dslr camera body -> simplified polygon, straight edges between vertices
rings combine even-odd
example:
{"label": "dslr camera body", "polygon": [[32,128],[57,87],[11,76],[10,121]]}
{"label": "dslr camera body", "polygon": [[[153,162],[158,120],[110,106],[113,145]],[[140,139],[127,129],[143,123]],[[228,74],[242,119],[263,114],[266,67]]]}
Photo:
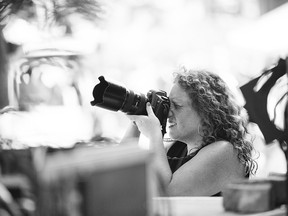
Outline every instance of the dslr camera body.
{"label": "dslr camera body", "polygon": [[95,86],[93,90],[93,94],[94,100],[90,102],[92,106],[96,106],[113,111],[121,111],[129,115],[147,115],[146,107],[146,103],[150,102],[155,115],[159,120],[162,127],[162,134],[164,135],[166,132],[166,124],[170,106],[170,102],[166,92],[161,90],[160,91],[150,90],[146,95],[142,94],[143,93],[138,94],[133,91],[105,80],[104,76],[100,76],[99,79],[100,83]]}

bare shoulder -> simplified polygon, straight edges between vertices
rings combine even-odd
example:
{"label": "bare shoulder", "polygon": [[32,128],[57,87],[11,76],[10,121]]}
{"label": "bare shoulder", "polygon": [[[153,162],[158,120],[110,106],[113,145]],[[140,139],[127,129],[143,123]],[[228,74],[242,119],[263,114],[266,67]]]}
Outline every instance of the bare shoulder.
{"label": "bare shoulder", "polygon": [[226,141],[222,140],[224,141],[218,141],[210,144],[202,148],[199,152],[199,154],[203,154],[203,153],[207,154],[220,155],[222,156],[227,155],[232,155],[237,154],[237,152],[233,145],[230,142]]}
{"label": "bare shoulder", "polygon": [[239,172],[241,169],[241,174],[242,176],[243,165],[240,161],[238,157],[238,152],[230,142],[226,141],[218,141],[213,143],[212,143],[202,148],[197,155],[198,156],[197,160],[210,166],[211,167],[218,167],[217,170],[224,168],[223,170],[224,172],[229,170],[233,170]]}

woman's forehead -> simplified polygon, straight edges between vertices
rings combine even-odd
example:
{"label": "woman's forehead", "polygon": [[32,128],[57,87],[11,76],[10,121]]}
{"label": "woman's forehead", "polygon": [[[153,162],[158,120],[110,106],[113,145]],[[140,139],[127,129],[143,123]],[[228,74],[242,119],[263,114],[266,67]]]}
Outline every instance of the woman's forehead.
{"label": "woman's forehead", "polygon": [[182,103],[186,102],[187,104],[190,103],[191,100],[188,95],[184,90],[184,89],[179,86],[179,84],[174,84],[170,92],[169,97],[170,100],[176,102]]}

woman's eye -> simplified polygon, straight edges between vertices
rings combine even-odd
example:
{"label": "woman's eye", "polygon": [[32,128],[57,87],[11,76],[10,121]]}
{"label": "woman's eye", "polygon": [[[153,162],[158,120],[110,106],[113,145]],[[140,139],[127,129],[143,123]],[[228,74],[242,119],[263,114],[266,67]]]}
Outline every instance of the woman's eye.
{"label": "woman's eye", "polygon": [[171,107],[175,109],[179,109],[181,106],[177,104],[172,102],[171,105]]}

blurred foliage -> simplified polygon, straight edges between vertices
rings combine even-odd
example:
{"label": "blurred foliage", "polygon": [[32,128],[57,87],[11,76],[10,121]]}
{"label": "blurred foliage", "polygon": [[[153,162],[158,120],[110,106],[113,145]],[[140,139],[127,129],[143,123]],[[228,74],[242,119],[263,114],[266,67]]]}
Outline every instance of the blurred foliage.
{"label": "blurred foliage", "polygon": [[2,0],[0,4],[0,20],[1,22],[7,18],[11,15],[20,13],[20,11],[28,11],[24,14],[31,16],[29,15],[33,15],[33,13],[26,13],[32,9],[34,4],[33,1],[29,0]]}
{"label": "blurred foliage", "polygon": [[2,22],[6,20],[11,15],[16,15],[27,20],[37,17],[37,13],[36,6],[41,7],[45,12],[45,16],[47,20],[52,19],[59,24],[65,23],[66,17],[70,15],[75,13],[81,15],[85,19],[90,20],[94,20],[99,18],[99,14],[102,10],[100,5],[98,1],[94,0],[80,0],[82,1],[74,0],[60,0],[62,1],[56,0],[2,0],[0,3],[0,21]]}

